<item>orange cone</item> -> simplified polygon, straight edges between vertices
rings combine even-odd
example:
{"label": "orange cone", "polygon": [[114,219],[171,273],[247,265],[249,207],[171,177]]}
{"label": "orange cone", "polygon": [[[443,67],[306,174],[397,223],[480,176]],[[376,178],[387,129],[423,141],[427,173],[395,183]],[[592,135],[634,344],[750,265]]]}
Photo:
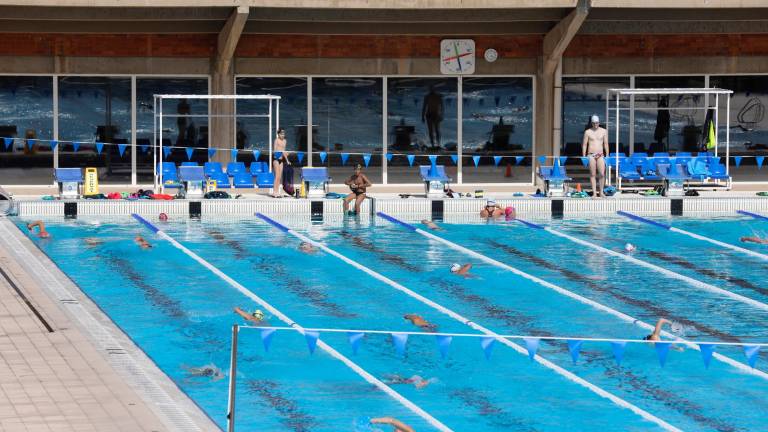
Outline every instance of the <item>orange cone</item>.
{"label": "orange cone", "polygon": [[576,192],[582,192],[581,184],[579,183],[577,183],[576,186]]}
{"label": "orange cone", "polygon": [[505,177],[508,178],[512,176],[512,172],[511,165],[510,163],[507,163],[505,173]]}

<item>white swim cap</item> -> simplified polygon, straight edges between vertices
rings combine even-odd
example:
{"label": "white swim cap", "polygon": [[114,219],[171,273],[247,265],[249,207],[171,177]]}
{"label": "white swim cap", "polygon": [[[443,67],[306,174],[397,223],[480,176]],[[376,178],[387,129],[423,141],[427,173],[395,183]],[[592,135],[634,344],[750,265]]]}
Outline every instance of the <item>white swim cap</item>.
{"label": "white swim cap", "polygon": [[596,115],[592,115],[591,118],[591,122],[599,122],[599,117]]}
{"label": "white swim cap", "polygon": [[450,268],[450,270],[452,273],[456,273],[457,272],[461,269],[461,265],[457,263],[453,263]]}
{"label": "white swim cap", "polygon": [[636,248],[633,244],[629,243],[626,243],[625,246],[625,250],[628,252],[634,251]]}
{"label": "white swim cap", "polygon": [[490,198],[488,198],[486,204],[486,205],[490,206],[494,206],[496,205],[496,201],[494,199]]}

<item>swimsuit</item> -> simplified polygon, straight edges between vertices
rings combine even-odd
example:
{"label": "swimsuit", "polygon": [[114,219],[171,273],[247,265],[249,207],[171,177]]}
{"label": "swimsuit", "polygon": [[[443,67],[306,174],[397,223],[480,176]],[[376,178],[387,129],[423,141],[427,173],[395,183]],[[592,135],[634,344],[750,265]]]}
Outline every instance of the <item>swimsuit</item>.
{"label": "swimsuit", "polygon": [[587,155],[589,156],[588,157],[594,158],[596,160],[604,156],[603,155],[602,153],[591,153]]}

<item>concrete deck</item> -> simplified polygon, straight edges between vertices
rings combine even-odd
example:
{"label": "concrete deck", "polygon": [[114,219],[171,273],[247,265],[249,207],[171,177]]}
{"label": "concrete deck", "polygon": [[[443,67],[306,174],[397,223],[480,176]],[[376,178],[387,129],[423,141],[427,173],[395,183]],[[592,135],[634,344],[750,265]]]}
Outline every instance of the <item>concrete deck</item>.
{"label": "concrete deck", "polygon": [[0,430],[18,432],[172,431],[177,430],[201,431],[220,430],[182,392],[143,355],[117,327],[25,237],[6,218],[0,217],[0,347]]}

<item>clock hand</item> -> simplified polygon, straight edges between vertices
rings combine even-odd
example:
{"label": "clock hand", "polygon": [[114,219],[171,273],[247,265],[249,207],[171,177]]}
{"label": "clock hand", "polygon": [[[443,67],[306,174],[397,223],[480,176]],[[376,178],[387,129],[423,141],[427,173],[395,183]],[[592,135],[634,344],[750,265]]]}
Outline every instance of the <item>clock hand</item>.
{"label": "clock hand", "polygon": [[459,71],[460,72],[462,72],[461,60],[459,54],[457,44],[454,42],[453,44],[455,53],[457,60]]}

